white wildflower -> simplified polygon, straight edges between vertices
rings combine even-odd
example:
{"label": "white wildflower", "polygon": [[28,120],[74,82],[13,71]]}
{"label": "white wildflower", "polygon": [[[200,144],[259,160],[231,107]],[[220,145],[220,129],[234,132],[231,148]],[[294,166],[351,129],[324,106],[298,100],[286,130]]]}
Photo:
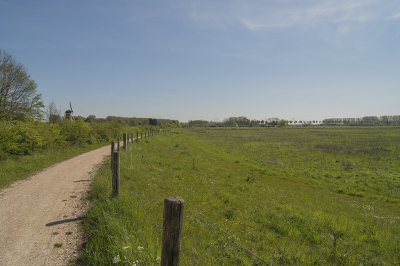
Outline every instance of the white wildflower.
{"label": "white wildflower", "polygon": [[125,250],[129,248],[129,246],[125,246],[127,247],[122,247],[123,250]]}
{"label": "white wildflower", "polygon": [[113,264],[115,264],[121,261],[120,258],[120,257],[121,256],[117,255],[113,258],[113,262],[112,260]]}
{"label": "white wildflower", "polygon": [[143,247],[138,246],[138,250],[141,251],[145,250],[144,249]]}

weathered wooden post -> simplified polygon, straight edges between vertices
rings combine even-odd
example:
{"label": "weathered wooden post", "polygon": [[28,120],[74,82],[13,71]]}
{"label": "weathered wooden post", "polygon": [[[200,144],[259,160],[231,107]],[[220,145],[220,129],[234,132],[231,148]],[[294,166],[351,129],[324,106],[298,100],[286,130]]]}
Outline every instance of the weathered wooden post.
{"label": "weathered wooden post", "polygon": [[132,144],[134,140],[134,135],[135,134],[131,133],[131,140]]}
{"label": "weathered wooden post", "polygon": [[111,141],[111,171],[113,166],[112,163],[112,157],[113,153],[115,150],[115,145],[114,141]]}
{"label": "weathered wooden post", "polygon": [[164,201],[163,226],[162,248],[161,259],[161,266],[179,266],[182,235],[183,216],[184,206],[184,202],[182,198],[174,196],[169,196]]}
{"label": "weathered wooden post", "polygon": [[113,197],[119,198],[120,192],[120,163],[119,165],[120,160],[119,151],[112,153],[112,196]]}
{"label": "weathered wooden post", "polygon": [[125,152],[127,148],[127,133],[123,133],[123,145]]}
{"label": "weathered wooden post", "polygon": [[120,137],[118,137],[118,140],[117,151],[120,151]]}
{"label": "weathered wooden post", "polygon": [[139,137],[138,139],[138,134],[137,132],[136,140],[137,144],[139,140],[138,141]]}

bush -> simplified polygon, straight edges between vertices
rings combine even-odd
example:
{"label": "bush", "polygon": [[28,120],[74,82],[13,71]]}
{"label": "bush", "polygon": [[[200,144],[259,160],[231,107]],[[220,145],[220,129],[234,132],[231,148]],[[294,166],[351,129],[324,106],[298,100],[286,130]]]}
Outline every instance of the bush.
{"label": "bush", "polygon": [[38,132],[36,123],[29,123],[18,121],[12,122],[0,122],[0,147],[2,152],[0,154],[0,158],[3,159],[7,158],[10,155],[28,155],[33,153],[42,149],[44,145],[43,139]]}
{"label": "bush", "polygon": [[10,156],[17,155],[30,155],[36,152],[63,146],[67,143],[71,145],[83,145],[87,143],[92,144],[100,142],[107,142],[120,136],[124,132],[135,131],[117,122],[94,123],[89,126],[82,120],[73,121],[65,120],[60,124],[51,124],[32,121],[0,121],[0,160],[6,159]]}
{"label": "bush", "polygon": [[122,129],[125,127],[119,123],[115,122],[105,122],[103,123],[97,123],[91,124],[91,133],[93,136],[95,138],[100,141],[109,141],[112,139],[116,138],[121,135]]}
{"label": "bush", "polygon": [[61,135],[65,137],[65,140],[69,142],[74,145],[82,145],[88,141],[89,135],[91,130],[90,129],[89,125],[85,124],[82,120],[75,121],[65,120],[61,123],[61,132],[60,130]]}

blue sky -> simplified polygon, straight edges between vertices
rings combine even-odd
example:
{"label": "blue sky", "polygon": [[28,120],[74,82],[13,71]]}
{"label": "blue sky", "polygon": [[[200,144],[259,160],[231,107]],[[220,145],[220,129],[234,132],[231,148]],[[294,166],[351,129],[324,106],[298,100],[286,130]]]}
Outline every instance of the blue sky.
{"label": "blue sky", "polygon": [[245,116],[251,119],[263,119],[275,117],[291,120],[321,120],[325,118],[339,118],[400,114],[400,0],[245,0],[240,1],[198,0],[133,1],[123,0],[0,0],[0,48],[13,55],[17,61],[25,65],[30,75],[38,84],[38,89],[46,105],[52,100],[64,110],[69,109],[69,101],[73,106],[75,115],[103,117],[110,115],[132,117],[146,117],[176,119],[183,121],[199,119],[220,121],[231,116]]}

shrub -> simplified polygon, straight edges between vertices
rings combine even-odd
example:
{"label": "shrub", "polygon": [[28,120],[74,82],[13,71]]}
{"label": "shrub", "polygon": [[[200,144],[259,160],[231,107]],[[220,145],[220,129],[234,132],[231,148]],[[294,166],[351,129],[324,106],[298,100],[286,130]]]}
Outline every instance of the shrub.
{"label": "shrub", "polygon": [[61,135],[64,136],[66,141],[70,142],[71,144],[76,145],[74,144],[82,145],[87,142],[89,136],[90,130],[91,132],[89,125],[85,124],[82,120],[75,121],[65,120],[61,123]]}
{"label": "shrub", "polygon": [[38,132],[37,128],[37,124],[30,122],[12,121],[14,122],[0,122],[0,145],[1,151],[0,158],[3,159],[7,158],[10,155],[28,155],[33,153],[42,149],[44,145],[43,139]]}

